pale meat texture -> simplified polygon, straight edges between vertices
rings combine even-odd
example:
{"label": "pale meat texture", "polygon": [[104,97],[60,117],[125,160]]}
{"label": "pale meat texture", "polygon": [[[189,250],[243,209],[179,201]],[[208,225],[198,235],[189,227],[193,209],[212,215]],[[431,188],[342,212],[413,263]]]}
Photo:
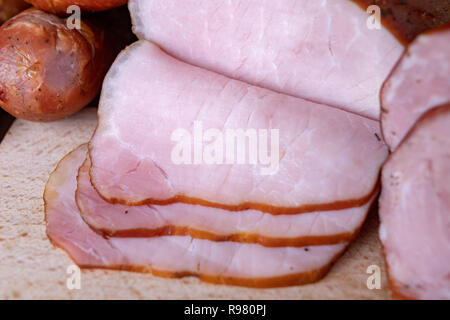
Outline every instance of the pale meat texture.
{"label": "pale meat texture", "polygon": [[251,243],[257,243],[267,246],[296,246],[343,243],[352,239],[363,224],[364,220],[371,205],[372,201],[361,207],[341,210],[309,213],[293,215],[273,215],[254,210],[250,210],[235,212],[196,205],[178,203],[164,206],[145,205],[141,206],[125,206],[118,204],[111,204],[103,200],[92,186],[89,177],[90,162],[89,157],[80,168],[77,180],[78,184],[76,195],[76,201],[82,217],[90,227],[102,234],[109,236],[125,236],[144,237],[164,235],[189,235],[195,238],[202,238],[218,241],[228,240]]}
{"label": "pale meat texture", "polygon": [[91,230],[81,217],[75,201],[76,181],[78,169],[86,158],[87,148],[85,144],[67,155],[59,164],[48,180],[44,196],[48,235],[55,245],[65,249],[76,263],[82,267],[117,268],[148,272],[152,272],[157,275],[177,277],[195,275],[206,281],[258,287],[300,284],[315,281],[323,276],[331,264],[345,248],[345,244],[341,244],[326,246],[269,248],[254,244],[242,244],[234,242],[215,242],[184,237],[128,238],[112,238],[106,239]]}
{"label": "pale meat texture", "polygon": [[382,25],[380,29],[369,29],[366,23],[370,15],[350,0],[207,0],[130,0],[129,7],[134,23],[134,30],[138,37],[155,42],[170,54],[189,63],[253,84],[306,99],[339,107],[378,120],[380,111],[379,96],[381,85],[405,48]]}
{"label": "pale meat texture", "polygon": [[[233,210],[256,209],[276,214],[348,208],[367,203],[375,192],[380,168],[387,156],[387,148],[381,140],[378,122],[337,109],[255,87],[185,63],[171,57],[149,42],[140,41],[119,56],[105,80],[99,111],[99,125],[90,143],[91,169],[91,181],[103,198],[125,204],[140,204],[144,203],[166,204],[172,201],[196,203]],[[175,164],[171,153],[178,143],[171,141],[172,133],[181,128],[187,130],[193,141],[195,122],[201,123],[204,131],[213,128],[222,133],[230,129],[262,129],[268,132],[268,154],[278,154],[276,161],[280,163],[271,174],[261,174],[270,165],[256,164],[236,164],[236,156],[233,164]],[[272,147],[271,130],[279,130],[279,147]]]}
{"label": "pale meat texture", "polygon": [[382,111],[381,118],[384,138],[391,150],[395,149],[420,116],[433,107],[450,101],[450,26],[449,26],[419,36],[411,45],[384,85],[381,93]]}
{"label": "pale meat texture", "polygon": [[402,298],[429,299],[450,299],[450,140],[450,104],[430,111],[417,123],[412,131],[392,155],[383,168],[382,181],[383,186],[380,202],[380,236],[384,249],[392,289],[395,296]]}

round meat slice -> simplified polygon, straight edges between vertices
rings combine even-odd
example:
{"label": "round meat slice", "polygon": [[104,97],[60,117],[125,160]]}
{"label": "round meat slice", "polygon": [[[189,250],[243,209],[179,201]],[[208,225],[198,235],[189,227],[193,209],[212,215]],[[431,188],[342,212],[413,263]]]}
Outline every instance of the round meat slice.
{"label": "round meat slice", "polygon": [[381,105],[382,109],[381,116],[383,134],[386,142],[393,152],[420,116],[433,107],[445,103],[450,100],[450,25],[425,33],[418,37],[410,46],[383,86],[381,93]]}
{"label": "round meat slice", "polygon": [[450,109],[450,103],[431,110],[424,115],[404,141],[391,156],[383,168],[382,179],[382,192],[380,200],[380,237],[383,244],[393,296],[400,298],[427,299],[450,299]]}

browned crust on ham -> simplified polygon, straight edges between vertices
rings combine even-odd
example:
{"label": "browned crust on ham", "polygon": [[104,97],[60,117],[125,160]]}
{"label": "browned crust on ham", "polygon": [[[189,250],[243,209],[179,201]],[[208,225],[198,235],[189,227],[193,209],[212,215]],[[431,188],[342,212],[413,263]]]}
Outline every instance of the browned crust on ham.
{"label": "browned crust on ham", "polygon": [[264,278],[247,278],[233,277],[219,276],[186,272],[177,272],[165,271],[154,269],[150,271],[145,268],[142,270],[133,270],[131,271],[146,272],[150,272],[155,276],[167,278],[180,278],[190,276],[196,277],[205,282],[216,284],[240,286],[254,288],[266,288],[283,287],[308,284],[318,281],[324,277],[340,255],[345,251],[343,250],[335,256],[330,264],[317,270],[312,270],[308,272],[276,277]]}
{"label": "browned crust on ham", "polygon": [[52,244],[56,247],[58,247],[57,243],[54,241],[49,233],[47,211],[48,213],[48,203],[47,199],[51,199],[55,197],[56,196],[52,195],[49,187],[50,177],[52,177],[59,168],[60,164],[74,152],[86,144],[81,144],[70,152],[66,154],[63,158],[61,158],[54,169],[50,174],[48,179],[45,185],[43,194],[44,210],[44,219],[46,230],[46,234]]}
{"label": "browned crust on ham", "polygon": [[415,297],[409,296],[403,294],[402,292],[403,286],[398,284],[392,277],[390,274],[389,270],[389,266],[388,262],[386,258],[386,251],[385,247],[381,241],[382,250],[384,258],[385,264],[387,266],[386,271],[388,284],[391,292],[391,295],[392,299],[399,300],[416,300],[419,298]]}
{"label": "browned crust on ham", "polygon": [[[418,120],[410,130],[405,137],[398,146],[396,150],[399,150],[409,139],[421,125],[425,122],[430,121],[444,113],[450,112],[450,102],[437,106],[429,110],[418,119]],[[414,300],[419,298],[417,297],[403,294],[403,285],[397,283],[395,279],[390,275],[389,270],[389,264],[386,258],[386,249],[382,241],[381,244],[385,263],[387,267],[386,270],[389,287],[390,287],[393,299],[406,300]],[[390,156],[385,164],[392,160],[392,156]],[[393,155],[396,153],[394,151]]]}
{"label": "browned crust on ham", "polygon": [[[149,273],[157,277],[177,279],[188,277],[195,277],[202,281],[213,284],[228,285],[262,289],[267,288],[274,288],[301,285],[317,282],[323,278],[341,255],[346,251],[347,247],[346,247],[334,256],[329,264],[319,269],[315,269],[307,272],[292,274],[284,276],[261,278],[246,278],[217,275],[212,275],[197,273],[186,271],[168,271],[155,269],[150,266],[137,266],[115,265],[104,266],[78,265],[80,268],[89,269],[105,269],[145,273]],[[71,260],[76,264],[72,256],[63,248],[50,238],[50,240],[54,246],[63,250],[67,253]]]}
{"label": "browned crust on ham", "polygon": [[93,183],[92,174],[90,173],[91,179],[91,183],[99,195],[106,201],[112,204],[120,204],[128,206],[137,206],[149,204],[156,205],[167,205],[177,203],[182,203],[194,205],[198,205],[232,211],[256,210],[274,215],[286,215],[308,213],[319,211],[342,210],[356,207],[360,207],[368,203],[373,196],[377,193],[380,184],[378,178],[372,191],[367,195],[359,199],[342,200],[329,203],[308,204],[296,207],[283,207],[260,203],[252,202],[247,202],[236,205],[228,205],[209,201],[198,198],[194,198],[183,195],[178,195],[169,199],[161,200],[149,198],[141,201],[132,201],[114,198],[108,198],[102,195]]}
{"label": "browned crust on ham", "polygon": [[[198,198],[188,197],[184,195],[180,195],[167,199],[162,200],[149,198],[141,201],[133,201],[115,198],[113,197],[109,198],[100,193],[92,178],[92,156],[91,159],[91,167],[89,171],[91,184],[96,191],[103,200],[112,204],[120,204],[126,206],[157,205],[168,205],[176,203],[182,203],[194,205],[198,205],[231,211],[235,212],[236,211],[255,210],[274,215],[286,215],[308,213],[319,211],[325,211],[349,209],[351,208],[360,207],[366,204],[378,193],[380,185],[380,180],[381,168],[378,177],[370,193],[361,198],[357,199],[342,200],[329,203],[308,204],[296,207],[283,207],[260,203],[252,202],[247,202],[236,205],[229,205],[208,201]],[[91,157],[91,144],[89,144],[89,154]]]}
{"label": "browned crust on ham", "polygon": [[[96,232],[104,237],[141,237],[145,238],[161,236],[189,236],[193,238],[210,240],[219,242],[226,241],[259,244],[268,247],[280,247],[284,246],[299,247],[317,245],[329,245],[349,242],[358,234],[362,226],[353,232],[342,233],[338,234],[318,236],[305,236],[290,238],[281,238],[269,237],[257,234],[244,232],[224,235],[217,234],[207,231],[185,226],[168,225],[163,227],[151,229],[147,228],[138,228],[118,230],[114,230],[106,228],[99,228],[92,225],[85,219],[83,214],[81,214],[82,219]],[[82,211],[78,203],[79,195],[79,188],[77,184],[75,196],[76,203],[81,213]],[[367,214],[373,206],[373,203],[367,210]],[[80,171],[84,165],[84,163],[79,170]]]}
{"label": "browned crust on ham", "polygon": [[78,265],[73,257],[62,247],[47,234],[54,247],[59,248],[65,251],[71,260],[81,268],[88,269],[100,269],[124,271],[143,273],[149,273],[155,276],[165,278],[178,279],[186,277],[195,277],[202,281],[213,284],[228,285],[262,289],[267,288],[275,288],[309,284],[321,280],[328,272],[340,256],[346,251],[347,247],[333,257],[332,261],[324,267],[306,272],[283,276],[262,278],[249,278],[233,277],[217,275],[210,275],[190,272],[172,271],[167,271],[155,269],[149,266],[136,266],[114,265],[104,266]]}
{"label": "browned crust on ham", "polygon": [[[247,202],[236,205],[228,205],[209,201],[198,198],[188,197],[184,195],[178,195],[171,198],[162,200],[149,198],[141,201],[133,201],[115,198],[114,197],[108,198],[101,194],[93,181],[92,174],[92,163],[89,171],[91,184],[103,200],[112,204],[119,204],[127,206],[137,206],[149,204],[154,205],[168,205],[176,203],[182,203],[194,205],[198,205],[231,211],[256,210],[274,215],[286,215],[308,213],[319,211],[324,211],[339,210],[360,207],[368,203],[375,195],[379,191],[380,182],[378,178],[370,193],[363,197],[358,199],[342,200],[329,203],[306,204],[298,207],[282,207],[261,203],[251,202]],[[91,158],[91,162],[93,162],[92,157]]]}
{"label": "browned crust on ham", "polygon": [[105,237],[147,237],[168,236],[189,236],[193,238],[202,239],[219,242],[228,241],[235,242],[259,244],[268,247],[282,247],[286,246],[295,247],[299,247],[317,245],[329,245],[349,242],[353,237],[353,233],[345,233],[333,235],[321,236],[306,236],[294,238],[278,238],[268,237],[256,234],[244,233],[239,233],[228,235],[219,235],[206,231],[188,227],[183,227],[170,225],[156,229],[136,229],[120,230],[94,229],[91,225],[91,228]]}

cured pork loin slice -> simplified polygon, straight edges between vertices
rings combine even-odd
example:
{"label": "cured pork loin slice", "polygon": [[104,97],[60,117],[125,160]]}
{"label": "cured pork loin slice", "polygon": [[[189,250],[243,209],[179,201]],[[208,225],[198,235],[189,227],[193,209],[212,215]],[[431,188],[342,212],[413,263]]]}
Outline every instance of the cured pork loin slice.
{"label": "cured pork loin slice", "polygon": [[92,186],[89,175],[90,161],[88,157],[79,170],[77,181],[76,201],[83,220],[92,228],[105,236],[126,237],[148,237],[166,235],[188,235],[192,237],[218,241],[235,241],[249,243],[257,243],[267,246],[300,246],[342,243],[350,241],[360,229],[371,206],[372,200],[363,206],[349,209],[293,215],[280,215],[276,216],[254,210],[235,212],[196,205],[178,203],[164,206],[145,205],[141,206],[125,206],[118,204],[111,204],[103,200]]}
{"label": "cured pork loin slice", "polygon": [[392,151],[396,148],[420,116],[433,107],[450,101],[450,25],[420,35],[409,47],[406,52],[384,84],[381,95],[382,111],[381,119],[384,139]]}
{"label": "cured pork loin slice", "polygon": [[394,296],[401,298],[428,299],[450,299],[450,139],[450,103],[438,108],[432,109],[425,114],[391,156],[383,168],[382,181],[382,192],[380,200],[380,236],[384,249],[391,286]]}
{"label": "cured pork loin slice", "polygon": [[153,41],[170,54],[189,63],[256,85],[284,93],[322,103],[340,107],[378,120],[380,111],[379,96],[381,85],[402,53],[405,47],[383,26],[379,29],[368,29],[369,15],[356,4],[348,0],[319,1],[303,0],[235,0],[231,1],[217,0],[206,1],[198,0],[129,0],[129,7],[134,24],[134,30],[139,38]]}
{"label": "cured pork loin slice", "polygon": [[[253,209],[274,214],[285,214],[350,208],[366,204],[376,192],[380,167],[387,156],[387,148],[380,138],[379,122],[334,108],[266,90],[176,60],[148,41],[140,41],[121,54],[112,67],[104,82],[99,111],[99,124],[90,144],[91,182],[101,196],[109,202],[133,205],[148,203],[165,205],[176,202],[198,204],[235,211]],[[245,132],[244,147],[240,149],[238,139],[233,139],[238,132]],[[240,151],[245,158],[240,162],[236,154]],[[252,130],[257,141],[251,144]],[[232,137],[229,149],[227,135]],[[205,138],[208,132],[215,135]],[[207,149],[216,149],[208,154]],[[182,162],[173,157],[182,157]],[[180,143],[184,146],[179,153]],[[189,145],[188,151],[183,148]]]}
{"label": "cured pork loin slice", "polygon": [[88,267],[123,269],[144,272],[151,272],[156,275],[170,277],[197,276],[204,281],[253,287],[269,287],[295,285],[313,282],[323,277],[333,262],[343,251],[346,244],[294,248],[290,247],[278,248],[269,248],[254,244],[244,244],[233,242],[214,242],[206,240],[193,239],[187,236],[169,236],[149,238],[112,238],[106,239],[91,230],[81,217],[75,201],[76,181],[78,169],[86,158],[87,148],[84,144],[61,160],[56,169],[51,175],[47,183],[44,195],[48,236],[56,246],[63,248],[80,267]]}

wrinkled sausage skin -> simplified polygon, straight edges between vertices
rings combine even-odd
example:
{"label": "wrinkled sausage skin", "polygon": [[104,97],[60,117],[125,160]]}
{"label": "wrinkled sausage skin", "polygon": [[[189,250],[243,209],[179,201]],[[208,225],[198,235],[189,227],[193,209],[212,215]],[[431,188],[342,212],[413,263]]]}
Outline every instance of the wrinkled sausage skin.
{"label": "wrinkled sausage skin", "polygon": [[29,9],[11,19],[0,28],[0,106],[5,110],[16,117],[34,121],[51,121],[64,118],[76,112],[85,106],[98,94],[104,77],[118,50],[99,23],[94,23],[87,19],[81,21],[81,29],[68,29],[65,20],[51,14],[35,9]]}

